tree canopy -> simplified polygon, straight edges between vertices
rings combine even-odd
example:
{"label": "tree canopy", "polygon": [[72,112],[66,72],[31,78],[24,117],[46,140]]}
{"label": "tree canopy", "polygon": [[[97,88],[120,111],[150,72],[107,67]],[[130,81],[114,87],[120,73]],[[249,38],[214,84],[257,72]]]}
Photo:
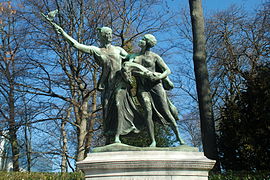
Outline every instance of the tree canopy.
{"label": "tree canopy", "polygon": [[269,170],[270,152],[270,142],[269,138],[270,134],[270,85],[269,83],[270,79],[270,65],[269,63],[256,67],[256,74],[252,74],[251,72],[246,72],[247,79],[244,84],[246,89],[241,91],[233,101],[228,98],[227,99],[221,112],[222,114],[219,123],[219,152],[222,168],[229,170]]}

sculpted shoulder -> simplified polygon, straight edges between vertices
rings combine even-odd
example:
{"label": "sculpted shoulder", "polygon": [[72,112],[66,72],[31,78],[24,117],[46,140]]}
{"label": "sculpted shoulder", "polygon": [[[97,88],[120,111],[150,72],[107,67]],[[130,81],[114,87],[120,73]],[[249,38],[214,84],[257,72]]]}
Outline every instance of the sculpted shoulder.
{"label": "sculpted shoulder", "polygon": [[162,58],[157,54],[151,51],[150,54],[155,60],[160,59]]}
{"label": "sculpted shoulder", "polygon": [[123,47],[111,45],[113,46],[113,47],[121,51],[125,49],[121,48]]}
{"label": "sculpted shoulder", "polygon": [[112,46],[115,47],[118,51],[119,49],[120,55],[124,58],[125,58],[129,55],[128,54],[122,47],[116,46]]}

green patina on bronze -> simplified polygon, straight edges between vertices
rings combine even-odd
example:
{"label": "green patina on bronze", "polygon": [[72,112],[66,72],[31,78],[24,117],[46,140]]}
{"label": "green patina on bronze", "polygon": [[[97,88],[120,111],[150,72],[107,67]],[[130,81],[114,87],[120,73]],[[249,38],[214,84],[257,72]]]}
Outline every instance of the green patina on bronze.
{"label": "green patina on bronze", "polygon": [[135,54],[128,54],[123,48],[111,45],[112,39],[112,30],[108,27],[97,28],[98,39],[100,43],[99,47],[81,44],[70,36],[57,24],[53,20],[58,11],[54,10],[47,15],[42,14],[43,16],[64,39],[74,47],[80,51],[88,54],[92,56],[97,64],[103,69],[98,84],[98,90],[101,91],[101,101],[103,110],[104,130],[106,136],[114,136],[114,143],[121,143],[120,139],[120,135],[125,135],[131,132],[139,133],[138,127],[147,125],[150,136],[152,142],[150,147],[156,147],[156,143],[154,131],[154,120],[164,125],[169,125],[173,130],[177,138],[181,145],[185,144],[180,135],[176,121],[178,120],[178,111],[168,98],[166,90],[173,89],[173,83],[169,80],[168,76],[171,72],[168,67],[160,56],[149,50],[157,44],[156,38],[150,34],[146,34],[139,42],[140,52]]}

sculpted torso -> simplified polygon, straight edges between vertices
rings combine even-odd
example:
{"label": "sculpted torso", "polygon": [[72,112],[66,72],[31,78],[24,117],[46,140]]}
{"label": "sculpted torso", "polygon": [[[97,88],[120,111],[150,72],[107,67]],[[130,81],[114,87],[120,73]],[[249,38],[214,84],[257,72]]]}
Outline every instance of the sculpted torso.
{"label": "sculpted torso", "polygon": [[152,53],[150,53],[147,55],[140,55],[135,58],[133,62],[136,63],[140,64],[146,68],[150,71],[155,72],[155,68],[156,58],[157,60],[156,54],[151,52]]}
{"label": "sculpted torso", "polygon": [[118,48],[114,46],[111,46],[107,48],[100,48],[101,56],[103,62],[106,63],[107,63],[111,64],[110,68],[111,70],[116,72],[117,71],[121,70],[121,67],[123,55],[121,57],[121,52],[120,48]]}
{"label": "sculpted torso", "polygon": [[125,59],[127,55],[126,51],[125,51],[120,47],[110,45],[106,47],[102,47],[98,48],[93,46],[89,46],[89,50],[88,50],[90,54],[93,54],[96,61],[102,68],[102,75],[100,81],[103,90],[104,86],[111,86],[108,84],[114,83],[118,71],[120,71],[122,67],[122,63],[123,59]]}

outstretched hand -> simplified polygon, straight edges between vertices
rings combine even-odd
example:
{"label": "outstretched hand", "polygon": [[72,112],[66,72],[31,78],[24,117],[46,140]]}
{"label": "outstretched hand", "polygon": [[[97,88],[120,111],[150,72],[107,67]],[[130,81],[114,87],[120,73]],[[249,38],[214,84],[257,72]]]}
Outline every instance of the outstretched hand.
{"label": "outstretched hand", "polygon": [[151,72],[147,71],[149,72],[144,72],[146,73],[145,76],[146,77],[152,81],[156,81],[161,80],[161,73],[157,72]]}
{"label": "outstretched hand", "polygon": [[64,31],[63,30],[60,26],[53,22],[53,20],[55,17],[55,16],[58,12],[58,10],[56,10],[49,12],[48,15],[46,15],[42,13],[41,14],[54,28],[58,34],[60,34]]}
{"label": "outstretched hand", "polygon": [[142,72],[144,71],[133,71],[133,73],[136,77],[136,75],[141,76],[148,79],[152,81],[156,81],[161,80],[161,73],[157,72],[146,71]]}
{"label": "outstretched hand", "polygon": [[51,22],[52,25],[58,34],[62,34],[64,30],[63,29],[63,28],[56,24],[57,23]]}
{"label": "outstretched hand", "polygon": [[161,73],[157,72],[153,72],[151,77],[150,78],[151,80],[156,81],[160,80],[161,78]]}

